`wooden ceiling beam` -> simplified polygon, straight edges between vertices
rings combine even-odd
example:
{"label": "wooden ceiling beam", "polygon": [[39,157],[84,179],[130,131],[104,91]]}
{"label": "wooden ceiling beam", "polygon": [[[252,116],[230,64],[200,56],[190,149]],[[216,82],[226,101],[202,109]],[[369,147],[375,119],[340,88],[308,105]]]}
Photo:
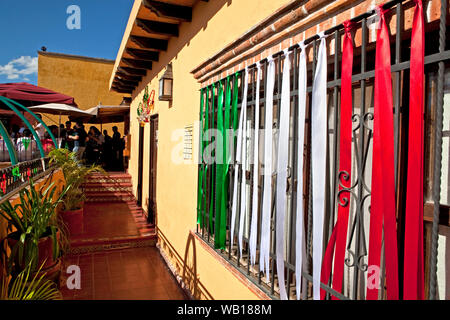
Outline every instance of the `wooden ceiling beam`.
{"label": "wooden ceiling beam", "polygon": [[117,91],[115,92],[122,93],[131,94],[133,90],[129,89],[120,88],[115,86],[110,87],[113,89],[111,90]]}
{"label": "wooden ceiling beam", "polygon": [[142,79],[142,77],[140,76],[131,76],[122,72],[119,70],[117,70],[116,75],[116,76],[118,79],[122,79],[130,81],[135,81],[139,83]]}
{"label": "wooden ceiling beam", "polygon": [[159,52],[157,51],[150,51],[137,49],[131,48],[126,48],[126,53],[127,53],[132,56],[138,60],[153,61],[158,61],[159,59]]}
{"label": "wooden ceiling beam", "polygon": [[146,70],[133,68],[129,67],[118,67],[118,70],[130,76],[145,76],[146,74]]}
{"label": "wooden ceiling beam", "polygon": [[172,4],[167,3],[158,1],[148,0],[143,0],[144,6],[153,12],[159,17],[174,19],[181,21],[192,22],[192,7]]}
{"label": "wooden ceiling beam", "polygon": [[150,61],[145,61],[123,58],[122,61],[128,65],[133,68],[139,69],[150,70],[152,69],[152,62]]}
{"label": "wooden ceiling beam", "polygon": [[178,37],[179,33],[178,26],[178,24],[175,24],[162,22],[137,18],[136,21],[136,25],[148,33],[152,33],[155,34],[173,36]]}
{"label": "wooden ceiling beam", "polygon": [[138,36],[130,36],[130,40],[137,44],[137,45],[143,49],[151,49],[155,50],[166,51],[168,46],[168,40],[161,39],[149,38]]}

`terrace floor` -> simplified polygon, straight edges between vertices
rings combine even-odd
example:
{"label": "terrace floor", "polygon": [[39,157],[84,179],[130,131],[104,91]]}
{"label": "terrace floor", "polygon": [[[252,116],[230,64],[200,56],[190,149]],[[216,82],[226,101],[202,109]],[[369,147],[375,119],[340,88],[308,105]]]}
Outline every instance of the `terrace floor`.
{"label": "terrace floor", "polygon": [[[156,236],[154,226],[148,224],[141,208],[136,205],[134,201],[130,201],[129,196],[124,190],[130,185],[129,177],[124,174],[112,174],[107,177],[95,177],[98,182],[89,181],[86,188],[87,201],[84,210],[84,226],[82,234],[71,236],[71,252],[64,257],[61,279],[61,291],[65,300],[181,300],[187,298],[163,260],[155,246]],[[67,274],[65,272],[70,265],[76,265],[80,267],[81,277],[81,290],[69,290],[66,285]],[[121,191],[117,197],[117,190]]]}
{"label": "terrace floor", "polygon": [[70,290],[65,287],[61,289],[63,296],[65,300],[185,300],[186,296],[173,277],[160,256],[158,250],[154,247],[146,247],[142,248],[133,248],[121,250],[69,256],[65,261],[65,265],[78,265],[81,270],[81,290]]}

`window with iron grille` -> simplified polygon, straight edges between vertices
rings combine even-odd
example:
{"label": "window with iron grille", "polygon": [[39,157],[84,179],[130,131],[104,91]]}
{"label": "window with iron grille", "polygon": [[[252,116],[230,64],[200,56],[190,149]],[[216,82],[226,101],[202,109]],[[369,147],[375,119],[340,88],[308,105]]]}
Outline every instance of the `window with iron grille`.
{"label": "window with iron grille", "polygon": [[[361,36],[361,44],[355,50],[353,69],[353,95],[352,186],[350,198],[350,213],[343,287],[342,294],[336,292],[327,284],[321,284],[322,288],[341,299],[365,299],[370,211],[370,196],[372,156],[375,50],[373,43],[368,43],[368,21],[376,12],[369,12],[353,19]],[[425,61],[426,85],[425,172],[424,183],[425,201],[426,221],[431,222],[425,228],[425,251],[426,291],[428,297],[435,297],[436,281],[430,278],[436,265],[436,220],[432,217],[444,207],[448,215],[450,199],[450,169],[449,140],[450,98],[448,81],[450,73],[443,73],[450,56],[446,34],[446,3],[442,0],[441,25],[427,26]],[[285,283],[290,299],[297,299],[295,291],[295,215],[297,183],[303,183],[303,197],[306,255],[303,271],[302,299],[312,299],[311,245],[312,241],[311,174],[311,148],[310,123],[312,80],[315,69],[319,41],[316,36],[308,40],[307,54],[312,53],[313,60],[308,62],[308,89],[305,134],[305,145],[299,146],[297,140],[298,69],[300,49],[296,46],[291,47],[291,58],[290,119],[287,206],[285,232]],[[228,168],[229,194],[227,213],[226,249],[216,250],[221,255],[269,296],[278,298],[279,286],[276,274],[275,229],[276,209],[272,200],[270,269],[269,282],[259,270],[259,246],[261,234],[261,210],[264,164],[264,138],[259,132],[259,163],[251,162],[254,142],[254,122],[255,108],[260,108],[260,130],[264,129],[267,64],[267,59],[261,61],[262,79],[256,79],[257,71],[255,65],[249,65],[247,115],[247,159],[245,176],[239,175],[238,184],[246,184],[247,200],[252,193],[253,166],[259,166],[259,196],[258,241],[256,266],[249,264],[249,228],[252,209],[251,201],[247,201],[247,212],[244,224],[243,250],[241,256],[237,245],[238,227],[231,235],[230,220],[232,203],[241,199],[232,199],[233,181],[233,164]],[[404,37],[401,29],[405,6],[411,1],[389,1],[384,8],[390,8],[389,16],[396,21],[396,33],[391,38],[391,66],[393,86],[396,181],[397,224],[400,272],[402,273],[404,217],[405,204],[408,121],[410,35]],[[327,174],[326,208],[324,230],[324,245],[328,240],[337,217],[339,178],[339,128],[341,48],[343,25],[327,30],[329,46],[334,46],[334,54],[328,56],[328,75],[327,84],[328,118],[322,120],[328,123]],[[202,183],[203,193],[198,193],[203,222],[197,225],[197,234],[214,249],[214,232],[216,205],[215,192],[215,164],[208,164],[200,154],[199,172],[208,167]],[[274,97],[273,124],[274,131],[273,146],[274,156],[277,151],[277,136],[284,56],[281,52],[274,55],[276,67]],[[217,128],[217,112],[225,112],[217,109],[219,82],[202,90],[204,97],[201,124],[205,126],[205,110],[209,109],[207,129]],[[232,90],[232,96],[238,95],[239,109],[242,103],[244,70],[237,75],[230,76],[229,85],[238,84],[238,90]],[[303,148],[305,157],[303,172],[304,181],[297,181],[296,152],[297,148]],[[432,191],[440,188],[441,205],[436,209],[433,203],[436,199]],[[256,81],[260,81],[260,105],[255,105]],[[443,133],[443,150],[439,149],[439,133]],[[215,143],[215,138],[204,137],[204,143]],[[439,126],[442,115],[445,119],[444,132]],[[272,189],[275,194],[276,172],[272,178]],[[231,152],[233,160],[236,146],[232,145]],[[221,81],[226,91],[227,79]],[[381,290],[381,299],[385,298],[385,292]],[[235,236],[233,247],[229,240]],[[238,213],[236,220],[237,225],[240,218]],[[229,130],[234,120],[232,116]],[[442,164],[442,175],[439,168]]]}

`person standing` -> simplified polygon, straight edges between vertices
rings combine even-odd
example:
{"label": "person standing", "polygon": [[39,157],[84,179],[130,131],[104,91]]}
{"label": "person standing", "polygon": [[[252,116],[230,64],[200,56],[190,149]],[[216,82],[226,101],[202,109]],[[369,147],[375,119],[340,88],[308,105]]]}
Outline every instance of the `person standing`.
{"label": "person standing", "polygon": [[122,137],[118,130],[117,125],[112,128],[113,130],[112,144],[113,158],[114,160],[113,169],[117,171],[123,171],[123,153],[124,145]]}
{"label": "person standing", "polygon": [[104,169],[107,170],[111,170],[112,166],[112,139],[109,135],[107,130],[104,130],[103,133],[104,138],[103,149],[103,159]]}
{"label": "person standing", "polygon": [[69,151],[73,151],[74,143],[74,141],[67,138],[73,134],[73,131],[71,121],[67,121],[65,124],[65,128],[61,130],[61,135],[62,139],[61,144],[61,148],[65,148],[69,150]]}
{"label": "person standing", "polygon": [[73,152],[75,152],[77,157],[80,162],[83,158],[84,153],[86,146],[87,134],[81,121],[78,121],[75,125],[73,130],[72,135],[68,136],[68,139],[73,141],[74,145]]}
{"label": "person standing", "polygon": [[[41,140],[45,138],[44,137],[46,130],[44,126],[43,126],[41,122],[37,122],[34,127],[34,129],[38,135]],[[38,114],[37,115],[42,121],[42,115]]]}

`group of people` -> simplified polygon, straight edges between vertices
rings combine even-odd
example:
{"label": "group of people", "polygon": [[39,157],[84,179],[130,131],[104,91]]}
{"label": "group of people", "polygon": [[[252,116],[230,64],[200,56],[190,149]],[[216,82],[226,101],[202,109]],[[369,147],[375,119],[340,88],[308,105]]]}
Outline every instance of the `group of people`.
{"label": "group of people", "polygon": [[85,160],[86,164],[95,164],[102,165],[105,170],[116,171],[123,171],[123,160],[124,140],[115,125],[113,128],[113,137],[109,136],[108,131],[104,129],[103,134],[95,126],[91,126],[87,133],[82,122],[77,121],[72,129],[72,122],[67,121],[65,127],[60,130],[61,143],[61,147],[69,150],[75,152],[80,160]]}
{"label": "group of people", "polygon": [[[94,126],[91,126],[87,133],[82,122],[80,121],[75,122],[73,126],[71,121],[67,121],[65,124],[60,126],[52,125],[48,127],[53,136],[57,138],[60,148],[65,148],[76,153],[78,159],[82,160],[89,165],[93,164],[102,165],[105,170],[114,171],[124,171],[123,156],[123,151],[125,147],[124,139],[119,132],[116,126],[112,127],[113,133],[112,138],[105,129],[103,133]],[[19,157],[19,161],[25,161],[33,159],[39,156],[39,151],[35,140],[31,131],[27,128],[13,125],[10,132],[10,135],[15,145]],[[37,123],[33,128],[38,135],[45,152],[49,151],[54,145],[50,135],[41,123]],[[3,151],[7,151],[5,147],[0,146]],[[5,154],[5,157],[10,157]]]}

